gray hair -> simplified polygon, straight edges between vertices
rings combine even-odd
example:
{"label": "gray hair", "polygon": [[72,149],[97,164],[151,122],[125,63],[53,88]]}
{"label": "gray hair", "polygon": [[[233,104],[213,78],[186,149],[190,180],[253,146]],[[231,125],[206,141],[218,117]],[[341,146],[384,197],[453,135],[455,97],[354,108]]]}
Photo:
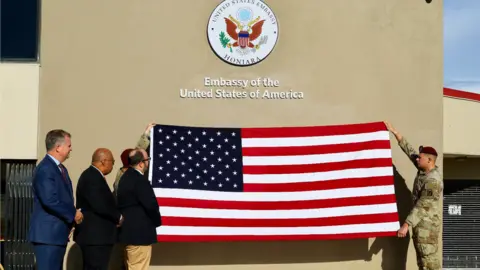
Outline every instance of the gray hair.
{"label": "gray hair", "polygon": [[71,139],[71,134],[64,130],[60,129],[56,129],[48,132],[46,136],[45,143],[47,152],[53,149],[58,145],[60,145],[65,142],[65,137],[70,137]]}

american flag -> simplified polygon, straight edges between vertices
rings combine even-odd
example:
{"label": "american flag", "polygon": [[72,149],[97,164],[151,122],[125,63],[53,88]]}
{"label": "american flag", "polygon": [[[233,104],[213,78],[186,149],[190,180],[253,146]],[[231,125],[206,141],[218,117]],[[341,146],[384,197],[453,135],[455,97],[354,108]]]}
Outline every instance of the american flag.
{"label": "american flag", "polygon": [[388,236],[393,236],[399,228],[399,221],[394,188],[393,170],[389,134],[383,122],[372,123],[331,126],[260,128],[222,128],[157,125],[152,129],[150,155],[152,159],[149,173],[149,177],[157,198],[162,218],[162,226],[157,228],[158,241],[200,241],[297,240],[362,238]]}

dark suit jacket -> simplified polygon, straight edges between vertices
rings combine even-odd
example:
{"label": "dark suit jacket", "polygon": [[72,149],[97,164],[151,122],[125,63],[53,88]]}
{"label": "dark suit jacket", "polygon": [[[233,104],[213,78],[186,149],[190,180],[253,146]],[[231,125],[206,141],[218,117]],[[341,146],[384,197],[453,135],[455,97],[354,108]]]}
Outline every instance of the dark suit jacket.
{"label": "dark suit jacket", "polygon": [[158,204],[152,187],[148,179],[133,168],[129,168],[122,176],[118,186],[117,195],[117,203],[120,211],[124,217],[124,221],[119,230],[119,234],[118,241],[124,244],[135,245],[149,245],[157,242],[156,227],[161,226],[161,217]]}
{"label": "dark suit jacket", "polygon": [[72,184],[68,172],[65,167],[66,176],[65,180],[58,166],[50,156],[46,155],[35,169],[33,177],[33,192],[34,196],[33,209],[29,227],[28,238],[29,242],[56,245],[66,245],[69,241],[68,237],[73,226],[76,210],[74,203]]}
{"label": "dark suit jacket", "polygon": [[99,170],[90,165],[81,175],[78,182],[76,192],[77,208],[81,208],[84,216],[84,221],[80,224],[76,225],[74,236],[74,241],[81,245],[113,245],[116,241],[116,226],[119,222],[120,218],[120,214],[116,206],[115,200],[106,180]]}

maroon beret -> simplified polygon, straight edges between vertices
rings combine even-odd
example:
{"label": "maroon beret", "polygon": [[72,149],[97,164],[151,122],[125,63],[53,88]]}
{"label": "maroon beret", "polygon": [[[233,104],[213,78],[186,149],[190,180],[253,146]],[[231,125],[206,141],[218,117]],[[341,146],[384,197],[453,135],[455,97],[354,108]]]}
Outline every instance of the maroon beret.
{"label": "maroon beret", "polygon": [[123,168],[125,168],[129,166],[128,162],[128,158],[130,151],[134,150],[130,148],[128,149],[126,149],[122,152],[121,157],[122,164]]}
{"label": "maroon beret", "polygon": [[429,154],[431,155],[438,156],[437,152],[433,147],[427,146],[420,146],[419,149],[419,153]]}

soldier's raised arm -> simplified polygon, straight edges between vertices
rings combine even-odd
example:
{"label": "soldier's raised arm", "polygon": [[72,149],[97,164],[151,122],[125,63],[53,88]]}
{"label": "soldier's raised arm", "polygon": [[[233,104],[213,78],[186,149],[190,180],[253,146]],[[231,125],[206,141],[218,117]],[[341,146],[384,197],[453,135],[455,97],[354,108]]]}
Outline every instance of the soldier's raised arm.
{"label": "soldier's raised arm", "polygon": [[[430,215],[437,213],[442,210],[438,208],[439,201],[443,190],[443,184],[441,179],[436,177],[428,177],[425,181],[420,192],[420,197],[417,201],[415,205],[408,216],[405,222],[411,227],[415,227],[421,221]],[[440,218],[440,216],[437,217]]]}
{"label": "soldier's raised arm", "polygon": [[402,150],[408,157],[414,165],[416,167],[417,167],[417,163],[416,159],[418,158],[418,153],[412,145],[407,141],[405,137],[398,132],[389,122],[386,121],[384,122],[387,128],[395,137],[399,145]]}
{"label": "soldier's raised arm", "polygon": [[[116,193],[117,195],[118,185],[120,180],[123,175],[123,174],[129,166],[128,165],[128,158],[129,152],[134,149],[126,149],[122,152],[121,157],[123,165],[118,171],[113,185],[115,195]],[[136,144],[136,148],[138,148],[146,150],[148,147],[150,143],[150,132],[154,125],[155,127],[155,123],[149,123],[146,128],[144,132],[139,139]]]}
{"label": "soldier's raised arm", "polygon": [[149,123],[144,132],[141,136],[136,145],[136,148],[138,148],[146,150],[148,147],[150,143],[150,132],[153,127],[154,125],[155,127],[155,123]]}

